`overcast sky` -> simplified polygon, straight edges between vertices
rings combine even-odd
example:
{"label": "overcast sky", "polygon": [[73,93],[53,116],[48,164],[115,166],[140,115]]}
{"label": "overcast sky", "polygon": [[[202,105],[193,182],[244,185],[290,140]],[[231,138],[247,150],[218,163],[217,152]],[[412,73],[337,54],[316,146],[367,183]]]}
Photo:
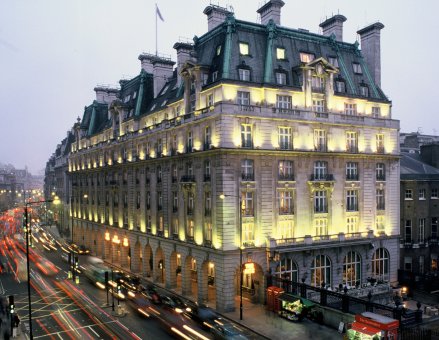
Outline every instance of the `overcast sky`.
{"label": "overcast sky", "polygon": [[[0,8],[0,162],[13,164],[17,169],[26,166],[35,174],[42,170],[56,146],[66,135],[78,116],[82,117],[84,106],[91,104],[95,96],[93,89],[98,84],[118,84],[119,79],[137,75],[140,71],[140,63],[137,58],[142,51],[155,53],[155,0],[1,0]],[[401,121],[401,131],[410,132],[419,130],[427,134],[439,134],[437,114],[438,89],[439,69],[437,65],[439,22],[439,0],[373,0],[363,1],[341,0],[316,0],[312,1],[284,0],[281,22],[284,27],[305,28],[318,34],[320,22],[338,12],[347,17],[344,27],[344,41],[353,42],[357,39],[356,31],[375,21],[381,21],[385,26],[381,33],[382,65],[382,88],[393,103],[393,118]],[[170,56],[175,60],[176,56],[172,47],[175,42],[204,34],[207,29],[207,20],[203,12],[210,0],[156,0],[165,21],[159,23],[159,52]],[[259,0],[229,0],[218,4],[232,6],[237,19],[257,21],[256,9],[264,2]]]}

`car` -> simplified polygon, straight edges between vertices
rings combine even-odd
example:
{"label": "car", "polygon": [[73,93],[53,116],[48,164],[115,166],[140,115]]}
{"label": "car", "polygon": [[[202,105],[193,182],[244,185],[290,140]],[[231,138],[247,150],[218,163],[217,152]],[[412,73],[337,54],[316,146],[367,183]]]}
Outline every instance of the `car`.
{"label": "car", "polygon": [[221,319],[217,319],[214,323],[212,328],[210,330],[214,338],[214,339],[225,340],[243,340],[248,339],[244,334],[242,329],[230,322]]}
{"label": "car", "polygon": [[176,296],[163,296],[162,294],[161,298],[162,304],[171,309],[172,309],[178,313],[188,313],[192,310],[183,300]]}
{"label": "car", "polygon": [[187,305],[192,309],[188,312],[188,315],[204,329],[207,330],[213,327],[214,323],[215,320],[219,318],[219,316],[214,310],[203,304],[191,304]]}

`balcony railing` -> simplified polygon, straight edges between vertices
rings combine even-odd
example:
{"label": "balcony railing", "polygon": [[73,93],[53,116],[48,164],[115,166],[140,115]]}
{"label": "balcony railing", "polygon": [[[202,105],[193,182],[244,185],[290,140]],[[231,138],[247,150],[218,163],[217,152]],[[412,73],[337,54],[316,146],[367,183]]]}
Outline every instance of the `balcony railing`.
{"label": "balcony railing", "polygon": [[379,181],[385,181],[386,179],[385,175],[383,174],[377,174],[376,176],[376,180]]}
{"label": "balcony railing", "polygon": [[317,151],[323,152],[327,152],[327,144],[318,144],[314,146],[314,150]]}
{"label": "balcony railing", "polygon": [[292,206],[290,207],[280,207],[279,210],[279,214],[282,215],[292,215],[294,214],[294,210]]}
{"label": "balcony railing", "polygon": [[254,181],[254,174],[252,173],[242,173],[241,177],[243,181]]}
{"label": "balcony railing", "polygon": [[346,174],[346,180],[349,181],[359,181],[359,175],[357,174]]}
{"label": "balcony railing", "polygon": [[278,180],[281,181],[294,181],[295,179],[294,174],[279,174],[278,176]]}
{"label": "balcony railing", "polygon": [[186,183],[192,183],[190,182],[194,183],[195,181],[195,176],[193,175],[183,175],[180,180],[181,182]]}
{"label": "balcony railing", "polygon": [[346,147],[346,152],[353,153],[358,153],[358,146],[353,144],[347,144]]}
{"label": "balcony railing", "polygon": [[241,147],[244,148],[253,148],[253,144],[252,140],[243,139],[241,142]]}
{"label": "balcony railing", "polygon": [[384,152],[384,146],[382,145],[378,145],[376,149],[376,152],[380,154],[383,154]]}
{"label": "balcony railing", "polygon": [[282,142],[284,143],[279,143],[279,146],[280,150],[292,150],[293,148],[292,143],[290,142]]}
{"label": "balcony railing", "polygon": [[246,208],[242,210],[242,215],[246,217],[249,217],[254,216],[254,209],[252,208]]}
{"label": "balcony railing", "polygon": [[334,179],[333,174],[313,174],[310,176],[310,180],[313,181],[334,181]]}

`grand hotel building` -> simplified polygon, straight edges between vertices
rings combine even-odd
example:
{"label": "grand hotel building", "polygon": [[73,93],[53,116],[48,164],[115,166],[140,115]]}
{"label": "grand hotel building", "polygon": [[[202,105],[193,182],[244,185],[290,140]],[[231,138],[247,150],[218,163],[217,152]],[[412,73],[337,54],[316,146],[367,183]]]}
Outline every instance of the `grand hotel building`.
{"label": "grand hotel building", "polygon": [[[120,88],[95,87],[96,100],[85,108],[83,116],[74,127],[75,138],[68,159],[68,192],[66,202],[72,216],[73,238],[104,258],[203,302],[214,301],[221,312],[234,309],[243,267],[243,292],[257,302],[263,302],[268,273],[317,286],[362,283],[370,276],[394,284],[399,263],[399,121],[392,119],[391,103],[380,88],[380,31],[384,26],[378,22],[358,31],[362,45],[342,41],[344,16],[336,15],[320,24],[322,35],[280,25],[282,0],[271,0],[259,9],[261,23],[240,21],[225,8],[210,5],[204,11],[208,19],[208,32],[190,42],[176,42],[177,64],[169,59],[147,54],[140,55],[141,71],[134,79],[120,81]],[[243,264],[240,268],[240,246]]]}

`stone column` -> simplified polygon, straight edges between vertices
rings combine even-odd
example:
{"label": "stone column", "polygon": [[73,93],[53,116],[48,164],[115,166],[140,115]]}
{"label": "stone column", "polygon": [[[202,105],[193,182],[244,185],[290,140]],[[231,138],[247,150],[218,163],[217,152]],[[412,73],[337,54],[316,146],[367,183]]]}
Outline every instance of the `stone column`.
{"label": "stone column", "polygon": [[198,281],[197,279],[198,295],[197,300],[199,304],[207,302],[208,298],[208,270],[207,263],[199,263],[197,260],[197,275]]}

